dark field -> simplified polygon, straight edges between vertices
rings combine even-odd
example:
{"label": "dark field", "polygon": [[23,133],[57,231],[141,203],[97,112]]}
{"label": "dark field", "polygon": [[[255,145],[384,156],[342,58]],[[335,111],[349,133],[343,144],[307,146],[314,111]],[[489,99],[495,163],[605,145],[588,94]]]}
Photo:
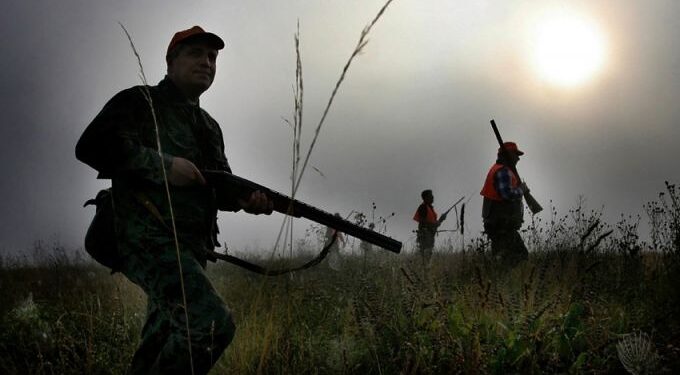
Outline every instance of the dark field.
{"label": "dark field", "polygon": [[[382,259],[344,258],[341,273],[324,265],[291,277],[263,278],[225,264],[210,267],[211,278],[234,312],[238,325],[237,336],[213,373],[547,373],[608,373],[625,371],[616,346],[633,345],[641,353],[635,358],[647,373],[680,369],[680,335],[678,286],[680,282],[677,261],[661,254],[641,254],[635,257],[616,254],[581,255],[575,252],[547,251],[533,254],[528,262],[509,272],[496,271],[490,261],[478,253],[439,254],[426,274],[416,258],[405,256]],[[145,301],[141,292],[119,275],[110,276],[104,269],[94,266],[55,263],[49,266],[2,269],[0,276],[2,299],[0,329],[0,373],[123,373],[137,342],[143,320]]]}
{"label": "dark field", "polygon": [[[238,325],[236,337],[212,373],[432,374],[439,373],[499,374],[514,373],[678,373],[680,369],[680,241],[677,206],[661,194],[661,200],[644,206],[653,223],[650,244],[639,240],[637,220],[623,219],[613,226],[600,223],[600,215],[577,208],[560,218],[554,212],[549,222],[530,222],[523,234],[531,251],[529,260],[512,269],[503,269],[488,256],[488,243],[475,238],[462,249],[449,244],[438,248],[430,267],[424,267],[417,255],[396,255],[380,251],[363,256],[343,256],[339,272],[330,268],[327,262],[306,271],[280,277],[263,277],[227,264],[211,264],[208,271],[214,284],[232,309]],[[118,274],[112,276],[103,268],[64,254],[63,248],[39,246],[40,265],[3,258],[0,275],[0,373],[17,374],[123,374],[135,348],[144,318],[145,298],[139,289]],[[299,264],[313,255],[308,251],[306,256],[289,262]],[[669,186],[670,197],[677,197],[673,186]],[[314,247],[309,239],[300,246]]]}

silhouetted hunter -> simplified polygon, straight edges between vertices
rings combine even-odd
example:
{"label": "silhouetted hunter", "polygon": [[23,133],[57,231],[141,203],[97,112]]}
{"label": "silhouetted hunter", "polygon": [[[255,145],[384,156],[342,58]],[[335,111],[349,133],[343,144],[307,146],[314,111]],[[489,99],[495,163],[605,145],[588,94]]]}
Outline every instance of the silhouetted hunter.
{"label": "silhouetted hunter", "polygon": [[432,191],[428,189],[421,192],[421,197],[423,201],[418,208],[414,215],[413,219],[418,222],[416,241],[418,250],[422,257],[424,264],[428,265],[432,255],[435,242],[435,236],[440,225],[446,218],[446,213],[439,218],[433,206],[434,198]]}
{"label": "silhouetted hunter", "polygon": [[[273,207],[267,196],[259,191],[253,192],[248,200],[236,199],[233,194],[208,187],[199,169],[231,171],[225,155],[222,133],[218,123],[200,107],[199,98],[212,84],[215,76],[218,51],[224,48],[224,41],[216,35],[195,27],[175,33],[166,53],[167,75],[157,86],[148,87],[158,125],[163,154],[159,157],[152,111],[140,85],[114,95],[83,133],[76,147],[77,158],[97,170],[100,178],[111,179],[116,238],[120,257],[118,268],[128,279],[142,288],[148,296],[147,320],[142,331],[142,340],[129,368],[131,374],[191,374],[191,361],[195,375],[207,373],[234,337],[235,327],[230,312],[205,275],[206,253],[217,245],[217,210],[238,211],[242,209],[250,213],[271,213]],[[161,165],[166,168],[179,245],[179,261],[172,232],[170,209]],[[186,307],[181,292],[179,263],[180,261],[185,285]],[[187,327],[192,340],[189,347]],[[189,322],[188,328],[185,317],[185,306]]]}
{"label": "silhouetted hunter", "polygon": [[481,193],[483,200],[482,214],[485,232],[491,241],[492,255],[505,264],[512,266],[527,258],[528,251],[518,231],[523,223],[523,196],[530,191],[524,182],[519,180],[513,170],[523,153],[514,142],[504,142],[498,151],[496,163],[492,165],[488,173]]}

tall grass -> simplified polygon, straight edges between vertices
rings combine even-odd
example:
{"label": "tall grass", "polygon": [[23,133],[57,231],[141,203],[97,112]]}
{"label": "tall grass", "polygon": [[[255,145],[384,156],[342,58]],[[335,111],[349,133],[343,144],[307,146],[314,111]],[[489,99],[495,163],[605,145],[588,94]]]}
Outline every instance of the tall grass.
{"label": "tall grass", "polygon": [[[631,226],[613,225],[613,233],[589,252],[582,250],[599,236],[591,226],[599,218],[569,213],[559,229],[549,233],[560,241],[541,237],[539,241],[552,245],[531,251],[529,260],[514,269],[500,269],[489,256],[484,241],[470,241],[465,248],[439,248],[427,273],[414,256],[378,253],[371,257],[344,256],[342,272],[334,272],[324,265],[297,274],[275,278],[263,278],[226,264],[213,264],[208,269],[214,284],[226,301],[230,301],[237,323],[237,336],[212,373],[355,373],[359,374],[516,373],[630,373],[671,372],[680,369],[680,296],[677,292],[680,270],[672,243],[658,243],[671,249],[667,252],[647,250],[649,246],[637,240],[637,246],[631,246]],[[110,277],[104,269],[83,264],[66,263],[4,268],[0,274],[0,373],[123,373],[137,343],[144,314],[144,293],[117,275]],[[313,247],[316,239],[311,236],[296,245]],[[610,230],[607,224],[597,223],[602,233]],[[589,230],[591,239],[582,237]]]}
{"label": "tall grass", "polygon": [[[304,85],[300,42],[299,21],[294,39],[296,56],[295,83],[293,90],[293,122],[283,120],[291,126],[293,131],[291,177],[291,197],[294,199],[299,188],[320,134],[335,99],[352,63],[359,54],[363,52],[368,42],[368,35],[383,15],[393,0],[387,0],[367,26],[362,29],[356,45],[345,64],[324,108],[321,116],[314,130],[313,137],[305,153],[301,148],[303,131]],[[283,223],[272,252],[273,259],[283,233],[288,235],[284,240],[284,249],[287,240],[290,245],[290,256],[293,252],[293,218],[286,217]],[[312,167],[315,171],[322,173],[316,168]],[[304,153],[304,159],[300,158]]]}

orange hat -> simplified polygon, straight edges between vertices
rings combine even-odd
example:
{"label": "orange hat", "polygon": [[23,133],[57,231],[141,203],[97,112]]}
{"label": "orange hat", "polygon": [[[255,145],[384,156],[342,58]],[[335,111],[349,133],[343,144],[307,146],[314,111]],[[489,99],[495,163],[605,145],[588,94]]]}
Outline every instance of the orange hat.
{"label": "orange hat", "polygon": [[517,155],[522,155],[525,153],[521,151],[518,148],[517,144],[513,142],[504,142],[502,148],[499,148],[498,152],[500,155],[503,151],[503,149],[507,150],[507,151],[515,153]]}
{"label": "orange hat", "polygon": [[180,31],[175,33],[168,47],[166,54],[166,60],[171,51],[179,44],[190,40],[202,39],[210,43],[218,50],[223,49],[225,45],[224,41],[218,36],[212,33],[207,32],[199,26],[193,26],[192,28]]}

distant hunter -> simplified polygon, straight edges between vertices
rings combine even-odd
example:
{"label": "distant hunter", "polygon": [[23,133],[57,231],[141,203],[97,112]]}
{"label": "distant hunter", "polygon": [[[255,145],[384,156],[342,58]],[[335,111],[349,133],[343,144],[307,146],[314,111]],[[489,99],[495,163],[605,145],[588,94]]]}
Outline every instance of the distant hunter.
{"label": "distant hunter", "polygon": [[424,265],[429,265],[435,243],[435,238],[438,228],[446,218],[447,213],[444,213],[440,218],[434,209],[433,205],[434,201],[434,196],[432,190],[428,189],[421,192],[421,197],[423,201],[415,212],[413,219],[419,224],[416,233],[416,240],[418,251],[422,258]]}
{"label": "distant hunter", "polygon": [[518,231],[523,223],[523,196],[530,191],[525,183],[521,182],[514,171],[515,167],[523,153],[514,142],[504,142],[498,151],[496,161],[491,167],[487,174],[481,193],[483,200],[482,214],[485,232],[491,241],[492,254],[496,259],[509,266],[513,266],[528,257],[528,251]]}

